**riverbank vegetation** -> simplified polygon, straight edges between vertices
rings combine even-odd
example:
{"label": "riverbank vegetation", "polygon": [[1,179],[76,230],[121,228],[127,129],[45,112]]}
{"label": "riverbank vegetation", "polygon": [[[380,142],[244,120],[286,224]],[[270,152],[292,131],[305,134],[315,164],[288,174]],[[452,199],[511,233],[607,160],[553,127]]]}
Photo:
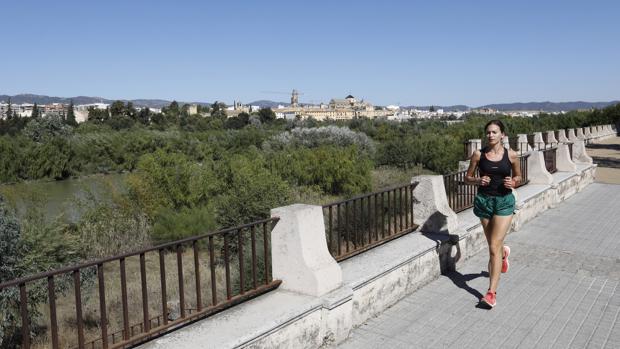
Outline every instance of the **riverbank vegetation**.
{"label": "riverbank vegetation", "polygon": [[[586,112],[570,112],[564,115],[542,115],[532,118],[512,118],[501,116],[468,115],[463,122],[452,124],[441,121],[410,121],[399,123],[382,120],[356,119],[348,121],[280,120],[269,108],[227,119],[223,105],[216,103],[209,108],[200,108],[199,113],[210,112],[211,116],[189,115],[187,106],[180,106],[175,102],[158,113],[151,113],[147,108],[137,112],[131,104],[116,102],[107,110],[91,110],[91,120],[78,125],[62,118],[11,118],[0,121],[0,183],[45,180],[61,180],[95,174],[126,173],[122,190],[111,184],[108,190],[109,200],[101,201],[92,196],[81,197],[76,204],[88,208],[76,221],[60,216],[50,221],[43,218],[40,208],[41,195],[31,194],[29,208],[14,218],[15,193],[7,196],[7,202],[0,202],[0,282],[78,262],[112,255],[269,217],[270,209],[296,202],[318,204],[406,182],[416,173],[448,173],[455,170],[463,152],[463,140],[482,137],[482,126],[492,117],[499,117],[506,123],[508,135],[620,122],[620,105]],[[17,314],[11,313],[0,319],[0,337],[15,336]],[[15,309],[15,294],[1,293],[0,306],[6,309]],[[38,297],[35,289],[30,297]]]}
{"label": "riverbank vegetation", "polygon": [[[385,180],[377,180],[373,173],[396,171],[407,174],[413,170],[444,174],[455,170],[462,153],[464,139],[482,138],[482,128],[491,116],[505,120],[508,135],[620,122],[620,104],[600,110],[572,112],[562,115],[541,115],[531,118],[517,118],[469,114],[462,123],[449,124],[443,121],[410,121],[399,123],[384,120],[355,119],[346,121],[278,120],[270,109],[263,109],[251,114],[244,113],[227,119],[223,104],[215,103],[209,107],[200,106],[198,115],[189,115],[187,106],[173,102],[160,113],[153,113],[146,109],[138,111],[129,103],[115,102],[106,110],[90,109],[90,120],[79,125],[64,118],[10,118],[0,121],[0,183],[39,180],[58,180],[104,173],[125,173],[124,190],[109,189],[115,193],[113,200],[103,203],[93,199],[87,204],[89,211],[76,222],[63,222],[59,218],[52,230],[58,231],[64,223],[79,236],[93,238],[92,227],[97,226],[99,231],[111,230],[110,237],[125,230],[142,233],[135,243],[120,244],[132,247],[144,243],[157,243],[267,217],[271,208],[293,202],[322,203],[329,199],[345,197],[395,184]],[[100,252],[87,252],[86,258],[104,255]],[[119,252],[106,243],[105,253]],[[21,217],[25,224],[33,225],[31,218]],[[119,227],[104,228],[117,222]]]}
{"label": "riverbank vegetation", "polygon": [[[160,113],[153,113],[146,109],[138,111],[129,103],[115,102],[106,110],[92,109],[90,120],[79,125],[63,118],[10,118],[0,121],[0,183],[39,180],[58,180],[104,173],[126,173],[125,190],[117,190],[113,200],[103,203],[90,200],[88,212],[77,222],[63,222],[59,219],[52,230],[71,230],[81,239],[87,235],[91,241],[95,225],[112,237],[124,230],[142,233],[135,243],[119,244],[131,247],[145,243],[157,243],[267,217],[271,208],[293,202],[321,203],[329,199],[345,197],[395,184],[377,180],[373,173],[396,171],[407,174],[413,170],[442,174],[454,171],[462,155],[463,140],[482,137],[482,127],[491,116],[468,115],[463,122],[451,124],[441,121],[410,121],[399,123],[384,120],[355,119],[347,121],[279,120],[269,108],[228,118],[221,103],[199,108],[199,115],[189,115],[187,106],[173,102]],[[508,135],[545,130],[570,128],[618,122],[620,118],[620,104],[603,109],[555,115],[542,114],[532,118],[513,118],[497,116],[505,121]],[[115,252],[108,242],[101,252],[87,252],[87,258]],[[19,217],[28,225],[36,225],[31,218]]]}

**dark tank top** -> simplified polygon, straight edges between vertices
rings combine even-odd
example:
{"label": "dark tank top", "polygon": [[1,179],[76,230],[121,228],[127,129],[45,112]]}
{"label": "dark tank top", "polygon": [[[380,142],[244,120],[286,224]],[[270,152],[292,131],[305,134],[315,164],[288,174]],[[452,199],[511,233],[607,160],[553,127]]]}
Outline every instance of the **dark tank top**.
{"label": "dark tank top", "polygon": [[488,186],[478,186],[478,193],[480,193],[492,196],[504,196],[511,193],[511,189],[506,188],[503,183],[504,178],[510,176],[512,167],[509,158],[507,149],[504,149],[504,153],[501,160],[495,161],[488,160],[484,154],[489,150],[485,148],[481,150],[481,155],[479,163],[479,171],[481,177],[485,175],[490,177],[490,182]]}

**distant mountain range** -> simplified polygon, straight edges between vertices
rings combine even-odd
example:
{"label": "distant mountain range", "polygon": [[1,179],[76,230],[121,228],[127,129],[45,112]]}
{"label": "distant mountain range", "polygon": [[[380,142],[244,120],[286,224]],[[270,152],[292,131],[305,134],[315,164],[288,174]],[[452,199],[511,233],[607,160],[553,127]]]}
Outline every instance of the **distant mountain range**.
{"label": "distant mountain range", "polygon": [[[539,102],[517,103],[492,104],[476,107],[471,107],[464,105],[442,106],[432,106],[436,109],[442,109],[445,111],[466,111],[472,109],[488,108],[500,111],[538,111],[553,112],[577,110],[585,110],[595,108],[600,109],[612,105],[620,103],[620,101],[600,102],[588,102],[578,101],[576,102]],[[430,108],[430,106],[408,106],[404,108],[414,108],[422,110],[426,110]]]}
{"label": "distant mountain range", "polygon": [[[42,95],[28,94],[19,94],[14,96],[4,95],[0,95],[0,102],[6,103],[10,97],[11,99],[11,103],[15,104],[30,103],[44,104],[59,103],[69,104],[72,99],[74,105],[100,103],[110,104],[117,100],[114,100],[98,97],[79,96],[73,97],[54,97]],[[131,102],[138,107],[161,108],[169,105],[172,101],[156,99],[144,99],[124,100],[123,98],[122,102]],[[200,102],[183,102],[179,101],[180,104],[187,103],[193,103],[203,105],[209,105],[212,103]]]}
{"label": "distant mountain range", "polygon": [[[432,105],[434,106],[432,106],[435,110],[440,109],[442,109],[447,112],[452,111],[466,111],[472,108],[470,106],[464,105],[443,106]],[[426,110],[430,109],[431,106],[412,106],[414,105],[410,106],[406,106],[403,108],[409,109],[413,109]]]}
{"label": "distant mountain range", "polygon": [[[489,108],[501,111],[521,111],[525,110],[534,111],[544,111],[548,112],[561,111],[579,110],[595,108],[599,109],[619,103],[620,101],[617,100],[608,102],[585,102],[581,101],[571,102],[561,102],[557,103],[551,102],[508,103],[502,104],[491,104],[473,108],[466,105],[438,106],[432,106],[436,109],[442,109],[445,111],[465,111],[477,108]],[[53,103],[68,103],[72,100],[75,105],[81,104],[104,103],[110,104],[116,100],[113,100],[97,97],[80,96],[67,98],[63,97],[53,97],[41,95],[29,94],[19,94],[14,96],[0,95],[0,102],[7,102],[10,97],[12,102],[16,104],[27,103],[48,104]],[[135,99],[133,100],[121,100],[125,102],[131,101],[135,106],[141,107],[160,108],[168,105],[172,102],[168,100],[152,99]],[[256,105],[265,108],[273,108],[279,105],[289,106],[289,103],[280,102],[276,102],[268,100],[259,100],[248,103],[250,105]],[[209,105],[212,103],[204,102],[187,102],[177,101],[181,104],[186,103],[193,103],[203,105]],[[412,106],[403,107],[406,108],[429,109],[431,106]]]}
{"label": "distant mountain range", "polygon": [[268,100],[258,100],[253,102],[247,103],[250,105],[259,106],[262,108],[274,108],[280,105],[285,106],[289,106],[290,104],[291,103],[280,102],[276,102]]}
{"label": "distant mountain range", "polygon": [[539,102],[519,103],[497,104],[491,104],[483,106],[482,108],[489,108],[504,111],[512,110],[513,111],[529,110],[536,111],[549,111],[547,112],[559,111],[582,110],[595,108],[599,109],[620,103],[617,99],[616,101],[604,102],[582,102],[584,101],[554,103],[555,102]]}

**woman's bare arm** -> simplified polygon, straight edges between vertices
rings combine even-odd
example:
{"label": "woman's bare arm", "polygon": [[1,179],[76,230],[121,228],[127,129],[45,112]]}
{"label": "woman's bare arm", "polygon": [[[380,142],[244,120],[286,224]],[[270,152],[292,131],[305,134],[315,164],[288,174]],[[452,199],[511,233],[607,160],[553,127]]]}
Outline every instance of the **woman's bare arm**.
{"label": "woman's bare arm", "polygon": [[470,160],[470,163],[465,176],[465,182],[469,184],[479,185],[484,186],[490,182],[490,178],[487,176],[480,177],[476,177],[474,172],[478,166],[480,160],[481,154],[480,150],[476,150],[473,154]]}

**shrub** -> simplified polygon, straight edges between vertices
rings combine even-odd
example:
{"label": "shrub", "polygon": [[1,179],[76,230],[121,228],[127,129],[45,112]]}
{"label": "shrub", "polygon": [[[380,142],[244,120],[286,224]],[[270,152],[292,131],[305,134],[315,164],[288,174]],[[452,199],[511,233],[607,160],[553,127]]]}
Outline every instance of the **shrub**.
{"label": "shrub", "polygon": [[10,182],[18,180],[18,176],[20,168],[20,155],[18,151],[19,149],[11,140],[4,136],[0,136],[0,154],[2,154],[0,157],[0,182]]}
{"label": "shrub", "polygon": [[85,214],[81,218],[77,225],[77,231],[83,247],[83,252],[89,259],[105,257],[133,251],[147,247],[150,243],[150,238],[149,234],[151,227],[148,218],[130,206],[125,206],[114,204],[108,205],[98,205],[92,208]]}
{"label": "shrub", "polygon": [[26,150],[23,169],[24,173],[22,178],[35,179],[46,178],[61,179],[66,178],[73,174],[71,163],[74,161],[75,154],[68,141],[62,137],[55,137],[42,144],[36,143]]}
{"label": "shrub", "polygon": [[278,152],[273,154],[270,160],[273,171],[293,185],[316,186],[326,193],[336,195],[360,193],[371,189],[371,175],[372,163],[367,158],[359,156],[356,145],[343,148],[331,146],[322,146],[314,149],[301,148]]}
{"label": "shrub", "polygon": [[27,137],[36,142],[41,143],[45,142],[53,138],[60,137],[69,137],[73,132],[73,128],[65,123],[60,117],[47,117],[43,118],[35,118],[30,120],[26,125],[22,133]]}
{"label": "shrub", "polygon": [[217,201],[216,208],[218,214],[217,219],[220,227],[230,227],[269,217],[270,209],[280,206],[288,202],[289,196],[289,187],[280,177],[274,176],[267,170],[266,163],[260,154],[235,155],[220,166],[220,174],[227,190],[221,198]]}
{"label": "shrub", "polygon": [[284,132],[263,143],[263,148],[267,150],[281,150],[293,147],[298,147],[315,148],[325,145],[330,145],[344,147],[355,145],[360,152],[370,158],[374,157],[375,149],[374,143],[364,133],[352,131],[346,127],[340,127],[331,125],[317,128],[296,128],[290,131]]}
{"label": "shrub", "polygon": [[162,150],[158,150],[152,154],[147,154],[141,157],[137,166],[137,172],[130,175],[128,182],[130,195],[144,210],[152,219],[160,208],[177,209],[185,207],[196,207],[206,205],[210,198],[217,193],[219,186],[219,181],[215,176],[210,162],[194,163],[185,155],[178,153],[167,153]]}
{"label": "shrub", "polygon": [[189,208],[185,207],[178,210],[174,210],[167,208],[159,210],[155,215],[153,231],[151,235],[153,243],[157,244],[177,240],[188,237],[203,234],[211,231],[216,228],[216,222],[215,211],[212,205],[196,207]]}
{"label": "shrub", "polygon": [[[12,213],[7,209],[2,198],[0,196],[0,283],[12,280],[21,277],[57,268],[63,265],[76,263],[81,255],[80,245],[75,238],[75,234],[68,227],[60,225],[43,225],[39,222],[33,222],[29,220],[21,227]],[[0,348],[16,348],[22,340],[21,334],[20,298],[17,286],[0,291]],[[39,305],[47,300],[46,282],[32,282],[27,284],[28,307],[29,321],[31,325],[31,331],[35,331],[36,319],[40,316]],[[68,279],[60,277],[56,279],[58,291],[63,292],[68,288]],[[31,215],[30,219],[41,219]],[[85,276],[84,281],[90,279]]]}

